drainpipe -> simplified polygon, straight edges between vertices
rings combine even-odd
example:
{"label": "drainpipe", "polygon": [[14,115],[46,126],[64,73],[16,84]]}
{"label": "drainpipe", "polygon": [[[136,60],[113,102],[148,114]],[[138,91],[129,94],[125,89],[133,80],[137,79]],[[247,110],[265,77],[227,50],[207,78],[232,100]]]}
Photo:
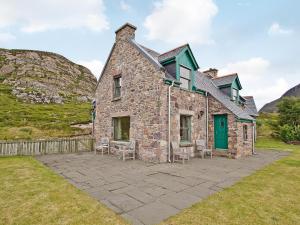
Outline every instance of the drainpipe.
{"label": "drainpipe", "polygon": [[174,85],[174,80],[173,80],[171,85],[168,88],[168,162],[171,163],[171,143],[170,139],[171,125],[171,87],[175,86]]}
{"label": "drainpipe", "polygon": [[208,122],[209,118],[209,113],[208,98],[208,92],[205,92],[206,100],[206,148],[208,148],[208,131],[209,127],[208,129],[209,123],[208,125],[209,121]]}

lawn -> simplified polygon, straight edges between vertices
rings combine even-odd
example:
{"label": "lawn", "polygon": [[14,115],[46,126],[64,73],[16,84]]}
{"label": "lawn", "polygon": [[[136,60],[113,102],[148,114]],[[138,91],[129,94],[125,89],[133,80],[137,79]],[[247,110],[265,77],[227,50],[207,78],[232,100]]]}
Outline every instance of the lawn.
{"label": "lawn", "polygon": [[287,151],[291,151],[291,155],[287,157],[277,161],[261,170],[245,178],[232,187],[228,188],[223,191],[213,195],[163,222],[162,224],[170,224],[174,225],[178,224],[225,225],[233,225],[237,224],[246,225],[293,225],[300,224],[300,146],[289,145],[277,140],[264,137],[259,139],[256,146],[257,148],[270,149],[275,149]]}
{"label": "lawn", "polygon": [[29,157],[13,157],[9,158],[0,158],[0,220],[0,225],[34,225],[67,224],[86,225],[109,224],[113,225],[122,224],[127,224],[123,219],[107,208],[70,184],[61,177],[57,175],[33,158]]}
{"label": "lawn", "polygon": [[74,135],[82,135],[87,134],[90,132],[73,127],[70,125],[75,124],[83,123],[85,124],[90,122],[90,115],[91,105],[88,103],[80,103],[70,102],[63,104],[31,104],[18,101],[11,93],[11,87],[0,83],[0,140],[7,139],[30,139],[54,137],[66,137]]}

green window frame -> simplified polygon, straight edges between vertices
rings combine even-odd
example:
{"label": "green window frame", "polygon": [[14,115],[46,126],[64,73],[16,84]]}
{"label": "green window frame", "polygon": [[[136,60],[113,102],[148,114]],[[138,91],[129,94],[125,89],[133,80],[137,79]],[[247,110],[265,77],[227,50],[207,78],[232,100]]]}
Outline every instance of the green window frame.
{"label": "green window frame", "polygon": [[191,85],[191,69],[188,68],[181,65],[179,66],[180,74],[180,79],[181,85],[179,86],[186,89],[190,89]]}
{"label": "green window frame", "polygon": [[191,116],[187,115],[180,115],[180,141],[183,142],[191,142]]}
{"label": "green window frame", "polygon": [[116,98],[121,97],[121,93],[122,81],[122,77],[120,76],[116,76],[118,77],[114,77],[114,88],[113,97]]}
{"label": "green window frame", "polygon": [[113,118],[113,124],[114,134],[113,132],[114,140],[117,141],[128,141],[130,136],[130,117],[117,117]]}
{"label": "green window frame", "polygon": [[243,140],[246,141],[248,140],[248,129],[247,125],[243,125]]}

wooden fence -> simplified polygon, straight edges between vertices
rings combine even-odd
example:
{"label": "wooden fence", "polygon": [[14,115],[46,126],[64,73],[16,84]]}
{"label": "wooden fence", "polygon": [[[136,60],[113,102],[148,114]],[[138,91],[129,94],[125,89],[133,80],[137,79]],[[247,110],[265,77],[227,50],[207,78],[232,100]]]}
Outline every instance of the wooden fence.
{"label": "wooden fence", "polygon": [[66,139],[61,139],[39,140],[33,140],[11,141],[0,141],[0,156],[6,156],[27,155],[41,155],[45,154],[64,153],[73,153],[87,151],[92,151],[94,147],[94,138],[68,138]]}

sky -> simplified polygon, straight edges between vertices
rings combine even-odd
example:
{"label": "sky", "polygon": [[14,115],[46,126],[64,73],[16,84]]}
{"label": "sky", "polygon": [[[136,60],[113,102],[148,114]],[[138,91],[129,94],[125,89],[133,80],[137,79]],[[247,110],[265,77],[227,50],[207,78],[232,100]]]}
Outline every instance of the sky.
{"label": "sky", "polygon": [[128,21],[136,26],[136,41],[161,53],[167,51],[185,43],[189,43],[200,67],[201,71],[211,68],[217,68],[220,76],[237,72],[243,87],[241,95],[254,95],[258,109],[266,103],[279,97],[290,88],[300,83],[300,15],[298,11],[300,7],[300,1],[296,0],[158,0],[152,1],[126,0],[5,0],[0,0],[0,48],[41,50],[58,53],[77,63],[84,65],[98,78],[115,39],[115,30]]}

